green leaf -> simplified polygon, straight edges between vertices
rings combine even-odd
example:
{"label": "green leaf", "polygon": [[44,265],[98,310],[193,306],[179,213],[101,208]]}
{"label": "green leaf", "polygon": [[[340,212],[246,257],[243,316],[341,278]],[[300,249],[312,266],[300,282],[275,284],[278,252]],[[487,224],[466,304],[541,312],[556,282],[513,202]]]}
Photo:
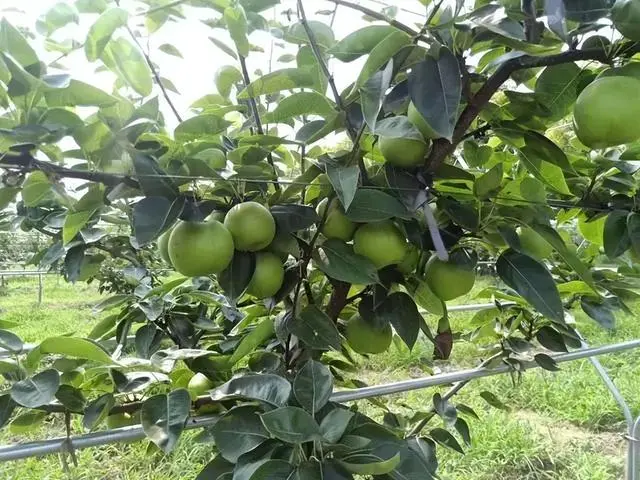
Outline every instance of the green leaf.
{"label": "green leaf", "polygon": [[604,225],[603,242],[605,254],[612,259],[616,258],[628,250],[632,243],[628,232],[627,211],[617,210],[612,212],[608,215]]}
{"label": "green leaf", "polygon": [[239,54],[244,57],[248,56],[249,52],[250,46],[247,36],[248,32],[248,24],[245,12],[241,5],[235,5],[237,6],[225,8],[223,17],[230,35],[235,44]]}
{"label": "green leaf", "polygon": [[503,163],[499,163],[495,165],[488,171],[476,179],[474,183],[474,192],[477,197],[481,199],[485,199],[489,198],[499,190],[502,184],[503,172]]}
{"label": "green leaf", "polygon": [[338,460],[340,465],[350,472],[359,475],[371,475],[375,476],[389,474],[400,464],[400,453],[388,448],[382,449],[380,448],[372,451],[359,451],[346,455]]}
{"label": "green leaf", "polygon": [[132,88],[141,96],[147,96],[151,94],[153,85],[152,72],[145,58],[135,44],[129,42],[124,36],[109,42],[103,52],[101,57],[110,70],[117,74]]}
{"label": "green leaf", "polygon": [[213,44],[225,53],[230,56],[235,60],[238,60],[238,56],[237,56],[236,52],[233,51],[233,49],[220,40],[214,37],[210,36],[209,39]]}
{"label": "green leaf", "polygon": [[314,83],[313,75],[309,71],[296,68],[282,69],[276,70],[265,75],[252,82],[236,96],[238,99],[243,100],[254,97],[276,93],[285,90],[296,88],[312,87]]}
{"label": "green leaf", "polygon": [[94,429],[97,426],[106,418],[115,404],[113,394],[109,393],[105,393],[89,403],[86,407],[84,412],[83,423],[84,428],[90,430]]}
{"label": "green leaf", "polygon": [[59,2],[49,9],[44,15],[41,20],[38,20],[36,26],[40,27],[41,33],[45,34],[49,36],[54,32],[70,23],[79,23],[79,15],[77,10],[74,6],[64,2]]}
{"label": "green leaf", "polygon": [[24,68],[31,74],[37,77],[40,73],[39,59],[35,51],[24,37],[5,17],[0,20],[0,45],[2,45],[2,51],[9,54]]}
{"label": "green leaf", "polygon": [[380,324],[391,324],[407,346],[411,350],[415,344],[422,324],[424,320],[420,314],[412,298],[407,294],[403,292],[395,292],[388,296],[380,306],[374,311],[376,318],[380,320]]}
{"label": "green leaf", "polygon": [[255,462],[238,464],[234,470],[233,475],[233,480],[260,480],[264,479],[275,480],[292,480],[292,476],[293,465],[284,460],[274,459],[264,459],[264,458]]}
{"label": "green leaf", "polygon": [[347,166],[330,163],[326,163],[326,173],[337,195],[345,210],[349,208],[357,192],[360,175],[360,171],[358,166]]}
{"label": "green leaf", "polygon": [[400,201],[394,197],[377,189],[359,188],[356,192],[352,202],[346,212],[347,217],[352,221],[366,223],[385,220],[396,217],[408,219],[411,215]]}
{"label": "green leaf", "polygon": [[180,142],[187,142],[196,140],[200,140],[207,137],[216,135],[224,131],[231,123],[225,120],[221,116],[210,114],[203,114],[188,119],[179,124],[174,131],[175,139]]}
{"label": "green leaf", "polygon": [[341,342],[340,335],[332,319],[315,305],[307,305],[291,322],[289,328],[291,332],[312,348],[324,350],[331,348],[339,351],[341,347]]}
{"label": "green leaf", "polygon": [[66,88],[52,89],[44,92],[45,98],[49,107],[82,106],[108,106],[116,103],[118,99],[98,88],[88,84],[72,79],[70,83]]}
{"label": "green leaf", "polygon": [[278,234],[284,234],[293,233],[307,228],[317,223],[321,220],[315,210],[311,207],[303,205],[291,204],[274,205],[270,210],[275,220]]}
{"label": "green leaf", "polygon": [[133,157],[133,167],[143,192],[147,197],[158,196],[173,199],[178,196],[178,189],[171,177],[166,174],[160,167],[157,162],[152,156],[136,153]]}
{"label": "green leaf", "polygon": [[453,133],[457,120],[462,91],[462,82],[459,64],[454,54],[445,47],[441,47],[438,59],[430,57],[418,64],[413,66],[409,78],[409,93],[412,101],[418,111],[424,118],[429,125],[438,135],[451,141]]}
{"label": "green leaf", "polygon": [[0,210],[4,210],[10,203],[14,201],[17,194],[21,189],[17,187],[2,187],[0,190]]}
{"label": "green leaf", "polygon": [[[322,47],[329,48],[335,44],[335,37],[333,31],[330,26],[322,22],[314,20],[307,21],[307,26],[312,32],[316,43]],[[303,44],[311,44],[305,28],[300,21],[289,26],[285,33],[285,40],[292,43]]]}
{"label": "green leaf", "polygon": [[268,433],[265,429],[256,408],[252,406],[241,406],[232,409],[225,413],[223,417],[212,427],[212,434],[215,440],[216,445],[223,458],[229,462],[236,463],[241,455],[251,451],[270,438]]}
{"label": "green leaf", "polygon": [[464,451],[458,442],[452,434],[446,430],[439,428],[433,428],[429,433],[430,436],[434,441],[443,446],[462,454],[464,454]]}
{"label": "green leaf", "polygon": [[64,384],[58,388],[58,390],[55,395],[57,400],[69,410],[72,412],[80,414],[84,412],[86,401],[84,396],[81,390],[70,385]]}
{"label": "green leaf", "polygon": [[364,119],[367,125],[372,132],[376,132],[376,125],[378,116],[388,89],[392,80],[393,72],[393,60],[390,60],[384,69],[373,74],[364,84],[360,89],[361,106]]}
{"label": "green leaf", "polygon": [[14,333],[10,331],[6,330],[0,330],[0,347],[10,352],[18,353],[22,351],[24,344],[20,337]]}
{"label": "green leaf", "polygon": [[34,207],[51,198],[52,190],[52,185],[44,172],[36,171],[28,175],[22,189],[21,195],[25,205],[29,207]]}
{"label": "green leaf", "polygon": [[40,350],[42,354],[57,354],[71,357],[82,358],[104,364],[113,364],[114,362],[108,353],[99,345],[89,340],[75,337],[57,336],[59,337],[51,337],[46,339],[40,343]]}
{"label": "green leaf", "polygon": [[273,319],[267,316],[263,319],[258,324],[250,333],[243,338],[235,349],[229,361],[230,366],[234,365],[247,355],[253,352],[263,343],[273,336],[274,332],[274,325]]}
{"label": "green leaf", "polygon": [[7,425],[11,418],[16,406],[17,406],[9,394],[0,395],[0,429]]}
{"label": "green leaf", "polygon": [[291,393],[291,384],[281,376],[273,374],[245,374],[245,375],[234,378],[211,392],[211,397],[215,400],[242,399],[262,401],[275,406],[283,406],[287,404]]}
{"label": "green leaf", "polygon": [[142,199],[134,205],[132,223],[134,235],[139,245],[145,245],[157,238],[165,231],[175,223],[183,208],[184,202],[182,198],[171,200],[165,197],[151,196]]}
{"label": "green leaf", "polygon": [[279,101],[275,109],[271,112],[266,113],[263,117],[263,123],[282,123],[293,118],[305,115],[317,115],[324,118],[330,117],[336,113],[335,104],[329,100],[326,96],[314,91],[307,92],[298,92],[288,96]]}
{"label": "green leaf", "polygon": [[142,427],[148,438],[167,454],[173,449],[179,438],[183,430],[188,417],[191,405],[191,401],[189,393],[186,389],[179,389],[166,394],[156,395],[148,399],[143,403],[140,414]]}
{"label": "green leaf", "polygon": [[218,93],[228,100],[233,86],[243,81],[243,77],[241,72],[237,68],[233,66],[226,65],[219,68],[214,75],[214,80]]}
{"label": "green leaf", "polygon": [[585,313],[603,327],[609,330],[615,329],[615,322],[614,307],[607,299],[600,301],[597,299],[586,297],[581,297],[581,307]]}
{"label": "green leaf", "polygon": [[181,53],[175,46],[171,44],[166,43],[161,45],[157,48],[163,52],[169,55],[175,56],[179,58],[183,58],[182,54]]}
{"label": "green leaf", "polygon": [[126,24],[128,20],[128,12],[121,8],[115,7],[103,12],[90,28],[85,43],[85,53],[88,60],[92,62],[100,58],[115,31]]}
{"label": "green leaf", "polygon": [[534,177],[548,185],[561,194],[572,195],[566,182],[562,169],[555,165],[546,161],[540,157],[537,151],[527,146],[519,148],[519,157],[525,167]]}
{"label": "green leaf", "polygon": [[411,37],[407,34],[398,30],[395,30],[380,41],[377,44],[371,51],[365,63],[358,76],[353,88],[353,93],[356,93],[366,82],[370,77],[387,64],[390,59],[401,49],[405,46],[411,43]]}
{"label": "green leaf", "polygon": [[87,223],[95,213],[97,210],[93,210],[76,212],[67,214],[63,228],[63,243],[67,244],[72,241],[75,236],[85,227]]}
{"label": "green leaf", "polygon": [[34,408],[48,404],[54,400],[56,392],[60,384],[60,379],[59,374],[56,370],[50,369],[39,373],[32,377],[17,382],[12,385],[10,392],[11,398],[20,405],[29,408]]}
{"label": "green leaf", "polygon": [[256,258],[254,252],[244,252],[236,251],[230,264],[225,270],[218,275],[218,282],[220,286],[230,300],[234,301],[241,296],[249,284],[254,274]]}
{"label": "green leaf", "polygon": [[353,246],[337,239],[329,239],[319,246],[313,255],[314,262],[318,268],[331,278],[353,284],[367,285],[379,282],[377,270],[374,264],[366,257],[354,253]]}
{"label": "green leaf", "polygon": [[47,413],[42,411],[27,411],[27,412],[17,416],[14,418],[10,425],[10,432],[14,434],[24,434],[35,430],[40,427],[47,415]]}
{"label": "green leaf", "polygon": [[565,63],[565,64],[550,66],[545,68],[536,81],[535,92],[537,99],[552,113],[551,117],[555,120],[562,118],[569,113],[569,110],[577,98],[579,85],[582,72],[581,68],[574,63]]}
{"label": "green leaf", "polygon": [[534,361],[542,368],[546,370],[554,372],[556,371],[560,371],[560,369],[557,365],[557,362],[551,356],[541,353],[537,353],[539,354],[534,355]]}
{"label": "green leaf", "polygon": [[296,376],[293,383],[293,392],[299,404],[307,411],[313,415],[326,405],[330,398],[333,391],[333,377],[328,367],[321,363],[310,359],[300,370]]}
{"label": "green leaf", "polygon": [[553,328],[549,326],[542,326],[536,334],[536,338],[540,343],[543,346],[548,349],[553,351],[564,352],[568,351],[564,340],[562,335],[558,331]]}
{"label": "green leaf", "polygon": [[373,25],[362,28],[351,33],[334,45],[328,52],[343,62],[351,62],[369,53],[385,38],[392,33],[397,32],[397,29],[388,25]]}
{"label": "green leaf", "polygon": [[563,323],[564,319],[563,305],[556,285],[551,275],[545,267],[530,257],[529,257],[508,248],[498,259],[496,263],[496,271],[502,280],[524,298],[542,314],[552,320]]}
{"label": "green leaf", "polygon": [[413,283],[415,283],[415,288],[413,291],[413,299],[418,305],[434,315],[444,315],[446,310],[446,306],[443,301],[436,296],[429,287],[426,281],[416,278]]}
{"label": "green leaf", "polygon": [[627,232],[631,245],[636,252],[640,252],[640,214],[636,213],[630,213],[627,218]]}
{"label": "green leaf", "polygon": [[219,455],[206,465],[204,469],[200,472],[196,478],[196,480],[228,480],[226,476],[233,474],[234,466],[232,463],[228,462],[220,455]]}
{"label": "green leaf", "polygon": [[288,443],[299,444],[320,439],[321,437],[319,426],[310,414],[300,408],[288,406],[279,408],[261,415],[260,418],[265,428],[271,435],[277,439]]}
{"label": "green leaf", "polygon": [[570,173],[575,173],[574,169],[563,150],[552,141],[546,137],[534,131],[528,131],[524,133],[525,145],[537,156],[542,159],[559,167],[563,170]]}
{"label": "green leaf", "polygon": [[350,410],[341,407],[337,407],[327,414],[323,419],[320,425],[320,430],[324,440],[330,443],[337,443],[341,439],[349,425],[349,423],[355,414]]}

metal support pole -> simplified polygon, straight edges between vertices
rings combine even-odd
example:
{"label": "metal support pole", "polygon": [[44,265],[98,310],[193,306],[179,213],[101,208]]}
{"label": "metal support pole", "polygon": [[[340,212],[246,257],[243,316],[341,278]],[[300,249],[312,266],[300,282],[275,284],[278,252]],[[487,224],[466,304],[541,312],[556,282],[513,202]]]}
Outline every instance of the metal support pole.
{"label": "metal support pole", "polygon": [[[67,451],[69,447],[69,440],[74,449],[80,449],[121,442],[130,442],[143,439],[145,435],[141,426],[132,426],[113,430],[93,433],[66,438],[67,437],[0,447],[0,462],[15,460]],[[509,365],[502,365],[491,369],[483,368],[470,369],[386,384],[336,392],[332,395],[331,400],[340,403],[393,394],[442,385],[478,378],[488,377],[513,371]],[[554,360],[558,363],[568,362],[593,356],[620,352],[640,347],[640,339],[599,347],[583,349],[553,356]],[[186,428],[190,429],[204,427],[213,425],[218,418],[214,416],[191,417],[187,422]],[[524,368],[531,369],[540,367],[535,361],[523,363]]]}
{"label": "metal support pole", "polygon": [[42,303],[43,297],[43,288],[44,290],[43,282],[43,278],[42,274],[38,274],[38,303],[39,307]]}

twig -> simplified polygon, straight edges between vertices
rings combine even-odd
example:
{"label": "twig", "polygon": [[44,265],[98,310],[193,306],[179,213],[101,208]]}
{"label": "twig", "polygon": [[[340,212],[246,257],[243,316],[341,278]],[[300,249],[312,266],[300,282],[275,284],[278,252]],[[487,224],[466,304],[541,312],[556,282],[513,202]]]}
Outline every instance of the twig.
{"label": "twig", "polygon": [[139,188],[138,182],[130,177],[100,172],[81,171],[63,167],[59,165],[35,159],[29,152],[22,151],[14,153],[10,152],[0,155],[0,168],[13,169],[17,169],[23,172],[41,171],[45,173],[52,174],[61,177],[72,178],[94,182],[101,183],[108,186],[114,186],[123,183],[133,188]]}
{"label": "twig", "polygon": [[[153,75],[157,85],[159,86],[164,97],[170,107],[176,118],[180,123],[183,121],[181,116],[169,96],[167,91],[162,82],[158,72],[150,58],[148,54],[144,49],[136,37],[134,33],[128,25],[126,25],[126,29],[134,42],[142,53]],[[115,2],[118,4],[120,2]]]}
{"label": "twig", "polygon": [[[594,60],[606,64],[610,63],[610,58],[606,50],[602,48],[591,48],[584,50],[570,50],[562,53],[545,56],[535,56],[525,55],[505,61],[497,69],[472,98],[460,116],[454,130],[452,143],[442,138],[434,141],[431,152],[426,162],[427,168],[430,173],[436,171],[449,155],[453,153],[456,147],[463,139],[467,130],[498,89],[510,78],[511,74],[517,71],[526,69],[558,65],[580,61]],[[630,57],[640,52],[640,43],[630,42],[621,47],[618,57]]]}
{"label": "twig", "polygon": [[[248,99],[249,106],[256,126],[257,133],[263,136],[264,130],[261,121],[256,101],[251,92]],[[246,62],[246,58],[238,52],[238,55],[242,71],[243,81],[245,88],[249,86],[251,82]],[[269,152],[267,156],[267,160],[271,167],[275,175],[274,185],[276,190],[280,190],[280,185],[278,181],[278,175],[271,152]]]}
{"label": "twig", "polygon": [[[308,23],[302,0],[297,0],[297,6],[300,17],[300,21],[303,26],[308,37],[314,55],[323,73],[327,79],[336,103],[339,109],[346,112],[345,106],[335,83],[333,76],[329,70],[328,66],[322,55],[314,33]],[[356,134],[355,130],[347,118],[346,121],[347,131],[352,141],[356,138]]]}
{"label": "twig", "polygon": [[346,0],[327,0],[340,5],[357,10],[377,20],[383,21],[413,37],[417,37],[421,40],[429,42],[428,38],[406,25],[394,19],[392,19],[380,13],[368,8]]}

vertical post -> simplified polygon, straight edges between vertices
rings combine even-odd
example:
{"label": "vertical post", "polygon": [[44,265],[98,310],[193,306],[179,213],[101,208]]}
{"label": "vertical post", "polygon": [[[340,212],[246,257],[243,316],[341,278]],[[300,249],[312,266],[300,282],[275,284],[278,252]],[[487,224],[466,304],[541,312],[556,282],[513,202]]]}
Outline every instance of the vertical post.
{"label": "vertical post", "polygon": [[43,282],[43,277],[41,273],[39,273],[38,276],[39,287],[38,292],[38,305],[40,306],[42,302],[43,298],[43,291],[44,287]]}

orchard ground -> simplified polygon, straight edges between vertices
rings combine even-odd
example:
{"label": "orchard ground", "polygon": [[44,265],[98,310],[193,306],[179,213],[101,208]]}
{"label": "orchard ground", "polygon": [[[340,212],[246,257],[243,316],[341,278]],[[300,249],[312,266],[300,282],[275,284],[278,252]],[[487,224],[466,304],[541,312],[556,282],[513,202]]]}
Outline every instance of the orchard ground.
{"label": "orchard ground", "polygon": [[[554,374],[537,370],[525,373],[520,382],[506,375],[478,380],[468,386],[454,402],[473,406],[481,420],[470,421],[472,444],[463,455],[442,449],[440,474],[444,480],[532,479],[612,480],[622,478],[625,444],[622,435],[624,427],[621,412],[587,360],[562,365],[560,372]],[[149,448],[149,441],[125,445],[117,444],[78,452],[79,467],[72,467],[68,477],[56,456],[0,464],[0,478],[10,480],[68,479],[145,480],[194,479],[213,454],[210,445],[193,443],[195,432],[188,432],[181,438],[179,447],[167,457]],[[37,307],[37,278],[12,278],[0,292],[0,318],[19,323],[15,331],[28,342],[35,342],[55,334],[88,332],[97,320],[91,308],[101,298],[94,287],[79,283],[73,286],[54,276],[46,276],[43,305]],[[461,342],[455,344],[451,361],[432,363],[432,346],[420,340],[412,352],[393,344],[387,353],[361,360],[365,370],[357,375],[371,384],[426,375],[433,369],[448,371],[477,365],[484,355],[474,344]],[[637,412],[640,407],[640,387],[635,366],[640,362],[640,350],[601,358],[603,363],[626,398],[633,401],[632,408]],[[579,327],[594,346],[640,337],[640,324],[636,316],[620,316],[616,332],[607,332],[582,315],[578,314]],[[18,436],[6,428],[0,436],[1,444],[60,436],[64,432],[61,420],[47,420],[39,429]],[[380,400],[394,404],[394,411],[423,407],[430,401],[433,391],[416,391]],[[478,394],[488,390],[513,408],[510,413],[488,405]],[[452,325],[455,331],[469,330],[473,312],[452,314]],[[493,279],[484,277],[470,294],[455,303],[478,303],[475,294]],[[381,410],[364,401],[359,407],[379,416]],[[75,434],[80,433],[79,421],[75,423]],[[636,303],[633,311],[640,313],[640,303]]]}

